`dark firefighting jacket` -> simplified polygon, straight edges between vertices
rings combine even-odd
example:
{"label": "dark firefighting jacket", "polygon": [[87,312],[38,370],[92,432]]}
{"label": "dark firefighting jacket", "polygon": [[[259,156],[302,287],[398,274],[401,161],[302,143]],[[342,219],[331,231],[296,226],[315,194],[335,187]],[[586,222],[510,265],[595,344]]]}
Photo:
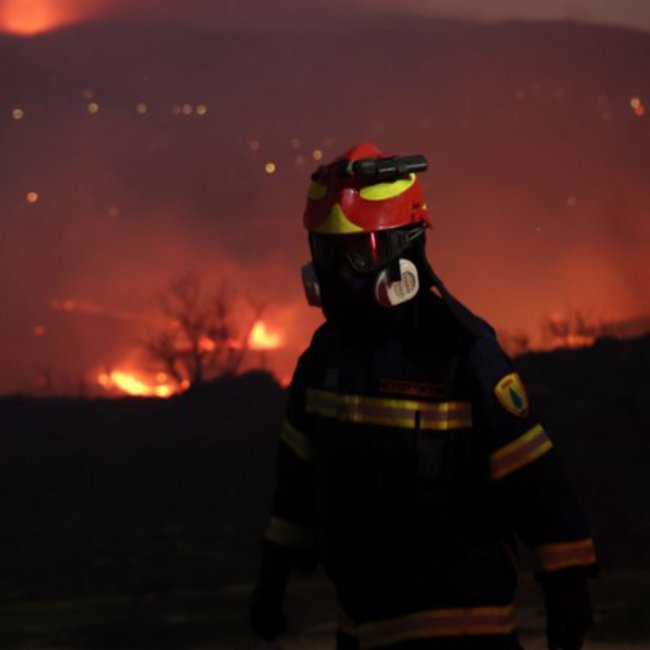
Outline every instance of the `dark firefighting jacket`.
{"label": "dark firefighting jacket", "polygon": [[277,485],[266,542],[305,550],[317,546],[326,571],[335,584],[343,628],[364,648],[389,647],[412,639],[485,641],[489,648],[499,639],[512,638],[515,631],[513,602],[517,573],[513,539],[515,533],[536,552],[541,573],[568,570],[592,571],[596,563],[592,539],[548,433],[530,410],[525,389],[514,367],[497,342],[492,328],[444,292],[444,299],[431,292],[418,297],[416,318],[406,326],[367,332],[367,336],[349,337],[327,323],[320,328],[299,361],[293,379],[277,457]]}

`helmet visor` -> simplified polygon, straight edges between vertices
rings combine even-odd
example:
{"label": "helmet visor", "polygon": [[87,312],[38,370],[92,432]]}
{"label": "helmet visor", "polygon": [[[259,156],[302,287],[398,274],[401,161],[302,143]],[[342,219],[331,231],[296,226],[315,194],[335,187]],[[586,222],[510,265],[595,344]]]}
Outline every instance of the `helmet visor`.
{"label": "helmet visor", "polygon": [[420,226],[415,228],[401,229],[395,229],[347,235],[318,234],[310,233],[310,242],[314,264],[325,271],[334,272],[339,270],[341,266],[346,264],[358,273],[373,273],[383,268],[399,257],[402,253],[412,245],[413,241],[423,234],[426,227]]}

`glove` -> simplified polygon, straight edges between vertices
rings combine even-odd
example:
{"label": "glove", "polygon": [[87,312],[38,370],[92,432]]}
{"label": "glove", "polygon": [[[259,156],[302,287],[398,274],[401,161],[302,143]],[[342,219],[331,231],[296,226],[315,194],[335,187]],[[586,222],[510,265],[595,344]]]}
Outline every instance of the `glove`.
{"label": "glove", "polygon": [[265,542],[258,581],[252,593],[249,604],[250,625],[255,635],[267,641],[273,641],[281,634],[286,633],[286,618],[282,612],[283,601],[290,572],[294,559],[294,554],[291,550],[269,542]]}
{"label": "glove", "polygon": [[593,624],[593,607],[589,593],[586,574],[577,571],[566,570],[546,574],[538,577],[543,587],[546,613],[548,646],[550,650],[581,650],[587,633]]}

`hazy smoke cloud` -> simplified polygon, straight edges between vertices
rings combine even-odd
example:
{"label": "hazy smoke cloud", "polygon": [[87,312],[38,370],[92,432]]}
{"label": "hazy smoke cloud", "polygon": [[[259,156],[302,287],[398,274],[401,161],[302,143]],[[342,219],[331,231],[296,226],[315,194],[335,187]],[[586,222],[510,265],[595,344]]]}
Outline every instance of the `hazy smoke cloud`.
{"label": "hazy smoke cloud", "polygon": [[369,12],[397,13],[494,21],[513,20],[570,20],[622,25],[640,29],[650,29],[650,7],[646,0],[620,0],[616,2],[608,0],[497,0],[401,0],[398,11],[395,3],[390,0],[360,0],[360,4]]}
{"label": "hazy smoke cloud", "polygon": [[332,27],[343,31],[348,24],[364,17],[385,14],[419,15],[493,21],[514,20],[575,20],[624,25],[639,29],[650,29],[650,7],[646,0],[530,0],[401,0],[398,4],[391,0],[316,0],[308,2],[301,0],[240,0],[236,2],[216,2],[210,0],[80,0],[0,0],[0,24],[16,27],[45,23],[62,24],[100,17],[179,19],[210,28],[227,29],[284,30],[315,30]]}
{"label": "hazy smoke cloud", "polygon": [[572,20],[624,25],[635,28],[650,29],[650,7],[646,0],[533,0],[407,0],[396,3],[392,0],[335,0],[308,2],[301,0],[244,0],[234,3],[216,3],[211,0],[185,0],[181,4],[175,0],[131,0],[131,2],[103,0],[108,9],[123,14],[174,16],[212,26],[268,28],[313,28],[326,22],[344,29],[345,22],[357,16],[386,13],[439,16],[496,21],[517,19],[526,20]]}
{"label": "hazy smoke cloud", "polygon": [[[30,385],[32,374],[67,374],[70,387],[99,365],[120,364],[157,310],[155,298],[176,275],[193,269],[209,284],[227,278],[242,291],[269,302],[268,326],[281,328],[294,346],[283,363],[284,375],[320,318],[304,305],[298,270],[308,255],[300,220],[309,175],[320,158],[328,160],[362,139],[374,140],[390,152],[427,154],[431,168],[422,178],[436,227],[429,240],[432,262],[453,291],[498,328],[537,333],[540,318],[551,311],[592,306],[599,317],[623,319],[648,313],[648,178],[649,118],[640,111],[647,78],[647,36],[599,28],[452,25],[442,21],[422,21],[424,38],[413,38],[414,19],[391,20],[390,48],[370,31],[341,34],[334,45],[329,34],[227,34],[174,21],[119,21],[78,26],[25,41],[3,37],[1,150],[0,275],[1,391]],[[210,10],[208,3],[115,3],[92,4],[98,11],[167,16]],[[224,12],[224,20],[265,17],[271,3],[243,2],[252,13]],[[276,369],[276,357],[264,361]]]}

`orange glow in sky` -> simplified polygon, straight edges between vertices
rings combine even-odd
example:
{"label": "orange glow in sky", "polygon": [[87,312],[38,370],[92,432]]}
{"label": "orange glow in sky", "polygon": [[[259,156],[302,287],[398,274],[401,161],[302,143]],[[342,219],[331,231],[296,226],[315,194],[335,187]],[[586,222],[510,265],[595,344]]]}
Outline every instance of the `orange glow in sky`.
{"label": "orange glow in sky", "polygon": [[79,21],[91,16],[96,8],[94,0],[0,0],[0,30],[6,32],[27,36],[38,34],[61,26]]}

